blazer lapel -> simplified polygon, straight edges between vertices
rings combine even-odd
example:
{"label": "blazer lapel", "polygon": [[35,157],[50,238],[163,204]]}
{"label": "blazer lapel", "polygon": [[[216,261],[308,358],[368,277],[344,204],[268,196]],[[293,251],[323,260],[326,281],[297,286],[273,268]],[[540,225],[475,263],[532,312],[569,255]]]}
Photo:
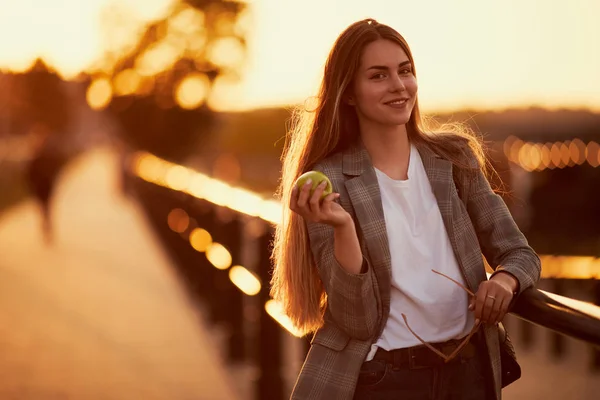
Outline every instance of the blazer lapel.
{"label": "blazer lapel", "polygon": [[465,264],[462,249],[465,246],[459,246],[458,244],[455,226],[455,217],[454,213],[457,208],[455,203],[460,202],[457,191],[453,197],[454,180],[453,179],[453,166],[451,161],[442,158],[438,155],[425,144],[417,141],[415,144],[419,152],[434,195],[437,201],[440,212],[454,253],[459,267],[468,286],[472,290],[477,289],[475,283],[478,282],[476,275],[467,272],[472,272]]}
{"label": "blazer lapel", "polygon": [[343,171],[346,176],[353,176],[344,183],[348,192],[365,245],[376,277],[381,299],[381,320],[385,321],[389,313],[391,284],[391,259],[382,203],[378,182],[368,153],[361,143],[345,151],[343,159]]}
{"label": "blazer lapel", "polygon": [[418,142],[414,144],[418,150],[420,155],[434,195],[437,201],[446,229],[453,243],[453,234],[454,230],[453,226],[452,201],[451,191],[453,179],[452,163],[442,158],[436,154],[425,144]]}

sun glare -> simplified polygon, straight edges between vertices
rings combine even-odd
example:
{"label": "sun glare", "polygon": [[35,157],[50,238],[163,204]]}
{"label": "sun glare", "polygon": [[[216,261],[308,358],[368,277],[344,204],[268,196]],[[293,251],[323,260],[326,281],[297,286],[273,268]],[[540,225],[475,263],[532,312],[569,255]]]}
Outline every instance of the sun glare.
{"label": "sun glare", "polygon": [[[245,109],[299,103],[315,93],[326,56],[337,35],[351,22],[370,16],[399,29],[411,46],[418,74],[420,103],[425,110],[445,111],[465,108],[486,109],[536,105],[552,109],[562,107],[600,109],[600,81],[596,75],[600,68],[600,47],[595,43],[600,31],[596,18],[600,11],[600,2],[593,0],[573,0],[570,4],[520,0],[517,8],[513,2],[483,2],[476,0],[457,2],[392,2],[385,0],[348,0],[344,2],[316,0],[254,0],[249,3],[240,25],[225,23],[216,24],[221,31],[237,31],[242,25],[249,27],[246,56],[235,41],[226,39],[216,43],[209,50],[211,58],[224,67],[241,66],[241,81],[228,78],[219,80],[208,100],[210,105],[222,110]],[[176,0],[63,0],[58,3],[41,0],[0,0],[0,35],[3,39],[0,55],[0,70],[25,71],[40,57],[68,80],[100,64],[107,49],[115,44],[110,40],[135,43],[135,37],[144,23],[164,15]],[[173,19],[168,28],[171,39],[148,50],[132,68],[112,82],[115,94],[135,93],[144,82],[143,77],[153,75],[171,67],[180,55],[182,35],[197,32],[191,47],[202,49],[207,39],[203,32],[204,14],[188,9]],[[106,32],[105,16],[107,7],[116,5],[130,14],[134,19],[127,31],[114,30],[111,35]],[[207,96],[200,81],[188,81],[177,94],[184,107],[193,108],[205,101]],[[201,96],[191,94],[191,86],[201,91]]]}

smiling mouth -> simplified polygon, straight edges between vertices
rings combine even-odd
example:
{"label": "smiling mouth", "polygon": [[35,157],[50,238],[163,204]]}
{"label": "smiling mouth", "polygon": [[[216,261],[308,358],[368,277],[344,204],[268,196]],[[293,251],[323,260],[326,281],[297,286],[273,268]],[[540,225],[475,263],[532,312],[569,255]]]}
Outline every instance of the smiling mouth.
{"label": "smiling mouth", "polygon": [[407,103],[409,99],[398,99],[384,103],[385,104],[390,106],[394,106],[399,107],[403,106]]}

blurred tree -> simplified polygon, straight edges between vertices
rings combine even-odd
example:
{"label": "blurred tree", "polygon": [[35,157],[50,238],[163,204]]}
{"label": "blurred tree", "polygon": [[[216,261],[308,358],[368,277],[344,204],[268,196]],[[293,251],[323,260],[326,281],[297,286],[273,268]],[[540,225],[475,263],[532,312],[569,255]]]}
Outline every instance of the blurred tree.
{"label": "blurred tree", "polygon": [[[146,24],[141,33],[132,32],[127,26],[133,20],[121,9],[113,8],[108,11],[106,20],[108,40],[114,42],[104,61],[110,65],[103,72],[94,74],[94,81],[102,79],[110,83],[106,109],[120,124],[126,142],[133,147],[143,149],[165,158],[178,161],[184,158],[200,146],[210,130],[215,114],[211,108],[209,100],[217,79],[224,76],[235,77],[242,65],[245,48],[244,34],[238,22],[244,4],[235,1],[217,0],[179,0],[168,11],[164,17]],[[135,39],[119,47],[116,43],[121,42],[124,31]]]}
{"label": "blurred tree", "polygon": [[45,129],[54,134],[65,134],[71,117],[71,110],[69,97],[65,87],[65,83],[60,76],[40,59],[38,58],[29,70],[22,73],[8,75],[5,80],[8,87],[4,89],[10,94],[7,104],[10,124],[10,132],[17,133],[29,133],[33,130]]}

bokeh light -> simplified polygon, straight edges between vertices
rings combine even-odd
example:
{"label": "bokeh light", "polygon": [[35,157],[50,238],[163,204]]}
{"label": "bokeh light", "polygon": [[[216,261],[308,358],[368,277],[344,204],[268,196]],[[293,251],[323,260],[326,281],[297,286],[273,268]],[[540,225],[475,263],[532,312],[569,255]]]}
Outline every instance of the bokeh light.
{"label": "bokeh light", "polygon": [[218,269],[222,270],[226,270],[231,266],[232,262],[232,257],[230,253],[223,245],[219,243],[213,242],[206,250],[206,256],[209,261],[214,266]]}
{"label": "bokeh light", "polygon": [[112,86],[109,80],[105,78],[99,78],[92,81],[87,90],[86,96],[86,100],[88,104],[92,109],[96,110],[100,110],[104,108],[109,104],[112,99],[113,93]]}
{"label": "bokeh light", "polygon": [[303,336],[294,326],[289,318],[284,312],[281,304],[274,300],[268,300],[265,305],[265,309],[270,316],[274,319],[285,329],[293,335],[297,337],[301,337]]}
{"label": "bokeh light", "polygon": [[141,84],[141,78],[139,74],[133,69],[125,69],[117,74],[117,75],[114,79],[114,90],[115,94],[120,95],[130,95],[135,94],[138,90]]}
{"label": "bokeh light", "polygon": [[207,76],[203,74],[194,73],[187,76],[179,83],[175,89],[175,98],[178,105],[185,109],[193,109],[199,107],[205,100],[209,91],[210,82]]}
{"label": "bokeh light", "polygon": [[201,252],[205,252],[213,242],[212,237],[209,232],[204,229],[200,228],[196,228],[190,233],[189,238],[190,244],[196,251]]}
{"label": "bokeh light", "polygon": [[176,165],[169,168],[167,172],[165,180],[167,185],[174,190],[180,191],[185,189],[189,185],[190,173],[188,169],[180,165]]}
{"label": "bokeh light", "polygon": [[595,142],[591,142],[587,145],[586,150],[586,157],[587,161],[590,165],[594,167],[598,167],[600,164],[600,145]]}
{"label": "bokeh light", "polygon": [[188,228],[190,221],[188,214],[184,210],[177,208],[170,211],[167,217],[168,225],[172,231],[179,233],[183,233]]}
{"label": "bokeh light", "polygon": [[261,283],[259,279],[251,272],[242,266],[233,266],[229,272],[229,278],[241,291],[250,296],[253,296],[259,293],[261,289]]}

